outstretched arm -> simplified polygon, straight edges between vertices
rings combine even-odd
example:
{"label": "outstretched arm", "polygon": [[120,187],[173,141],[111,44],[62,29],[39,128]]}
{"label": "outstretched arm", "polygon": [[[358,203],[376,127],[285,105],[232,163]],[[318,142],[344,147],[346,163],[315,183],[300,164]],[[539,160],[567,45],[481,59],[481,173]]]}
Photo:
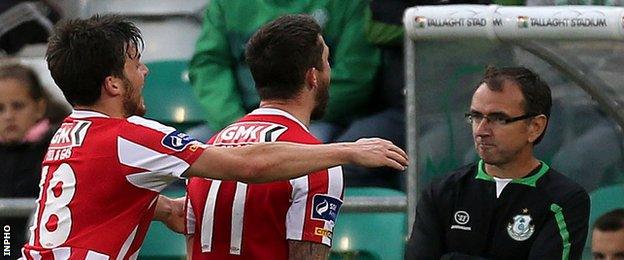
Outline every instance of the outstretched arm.
{"label": "outstretched arm", "polygon": [[239,147],[232,147],[226,148],[209,146],[184,174],[188,176],[197,176],[225,180],[236,180],[244,182],[255,183],[271,182],[279,180],[286,180],[302,176],[312,172],[344,164],[354,164],[366,167],[391,167],[402,171],[408,163],[406,153],[389,141],[375,138],[361,139],[353,143],[340,143],[321,145],[309,145],[280,142],[272,143],[261,143]]}

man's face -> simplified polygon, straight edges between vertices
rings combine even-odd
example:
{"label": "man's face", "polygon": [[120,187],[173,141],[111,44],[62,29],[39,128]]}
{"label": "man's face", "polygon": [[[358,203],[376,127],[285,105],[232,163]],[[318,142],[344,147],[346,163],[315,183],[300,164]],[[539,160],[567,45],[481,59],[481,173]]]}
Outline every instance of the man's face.
{"label": "man's face", "polygon": [[123,102],[125,115],[130,116],[135,115],[142,116],[146,113],[146,109],[142,92],[144,84],[144,80],[149,71],[145,65],[140,60],[140,54],[135,55],[137,51],[136,48],[129,48],[129,54],[126,58],[126,61],[124,67],[124,74],[123,83],[125,86],[125,90]]}
{"label": "man's face", "polygon": [[329,91],[331,72],[331,67],[329,63],[329,49],[327,45],[326,45],[322,36],[319,36],[319,38],[322,43],[324,47],[322,55],[323,68],[317,68],[318,90],[316,94],[315,102],[315,106],[312,112],[311,117],[312,120],[317,120],[322,118],[325,112],[328,103],[329,97]]}
{"label": "man's face", "polygon": [[624,260],[624,228],[616,231],[601,231],[594,228],[592,235],[592,251],[593,259],[600,260]]}
{"label": "man's face", "polygon": [[[520,153],[532,149],[532,145],[529,141],[529,124],[527,123],[530,119],[513,122],[506,124],[498,124],[487,119],[484,119],[479,122],[472,124],[472,130],[475,149],[483,161],[488,164],[500,166],[512,162],[517,159]],[[505,82],[502,91],[495,91],[491,90],[484,84],[480,85],[473,95],[470,111],[471,114],[476,114],[488,116],[496,115],[508,118],[521,116],[525,114],[523,105],[524,101],[521,91],[517,85],[509,82]]]}

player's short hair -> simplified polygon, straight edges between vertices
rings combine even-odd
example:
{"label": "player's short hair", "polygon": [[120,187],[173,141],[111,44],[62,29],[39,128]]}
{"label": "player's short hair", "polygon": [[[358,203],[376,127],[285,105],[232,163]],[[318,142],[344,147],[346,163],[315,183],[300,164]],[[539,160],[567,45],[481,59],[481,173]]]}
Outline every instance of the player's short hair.
{"label": "player's short hair", "polygon": [[[524,109],[526,114],[540,115],[544,114],[549,120],[552,104],[551,90],[547,83],[540,78],[537,74],[525,67],[508,67],[498,68],[491,66],[487,66],[486,71],[481,82],[477,85],[477,89],[480,85],[485,83],[490,90],[495,91],[501,91],[506,82],[511,82],[519,86],[524,99]],[[546,130],[533,142],[536,146],[544,137]]]}
{"label": "player's short hair", "polygon": [[36,74],[32,69],[23,65],[17,63],[9,62],[10,63],[0,66],[0,80],[5,80],[12,79],[18,81],[27,88],[30,96],[33,100],[47,99],[47,95]]}
{"label": "player's short hair", "polygon": [[321,28],[315,20],[308,15],[287,15],[274,20],[260,28],[252,37],[246,45],[246,59],[255,82],[259,95],[263,99],[288,99],[294,97],[303,86],[306,71],[313,67],[319,70],[323,70],[322,55],[324,47],[319,38],[321,34]]}
{"label": "player's short hair", "polygon": [[46,56],[48,67],[54,80],[61,90],[69,103],[73,105],[92,105],[100,98],[102,85],[105,78],[109,76],[124,78],[123,72],[126,56],[130,57],[130,48],[136,48],[135,56],[139,56],[144,44],[140,31],[134,24],[117,15],[95,15],[87,19],[75,19],[62,22],[58,24],[49,40]]}
{"label": "player's short hair", "polygon": [[624,229],[624,208],[619,208],[606,213],[598,218],[594,224],[594,229],[601,231],[608,231],[612,232]]}

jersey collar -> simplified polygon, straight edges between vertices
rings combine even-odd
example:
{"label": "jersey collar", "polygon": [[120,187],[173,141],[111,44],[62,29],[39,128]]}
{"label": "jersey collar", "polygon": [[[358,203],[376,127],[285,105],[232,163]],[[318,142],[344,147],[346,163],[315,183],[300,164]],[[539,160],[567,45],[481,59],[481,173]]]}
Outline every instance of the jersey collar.
{"label": "jersey collar", "polygon": [[[512,179],[511,183],[523,184],[532,187],[536,187],[536,184],[539,178],[540,178],[551,168],[544,162],[540,160],[541,166],[532,172],[527,176],[523,178],[517,179]],[[488,181],[494,181],[494,178],[486,173],[485,169],[485,165],[483,160],[479,160],[477,167],[477,174],[475,178]]]}
{"label": "jersey collar", "polygon": [[297,123],[307,132],[309,132],[309,128],[305,125],[294,116],[291,114],[283,110],[275,108],[258,108],[249,113],[251,115],[276,115],[285,117]]}
{"label": "jersey collar", "polygon": [[99,112],[87,110],[73,110],[69,117],[77,119],[86,118],[96,117],[109,118],[109,116]]}

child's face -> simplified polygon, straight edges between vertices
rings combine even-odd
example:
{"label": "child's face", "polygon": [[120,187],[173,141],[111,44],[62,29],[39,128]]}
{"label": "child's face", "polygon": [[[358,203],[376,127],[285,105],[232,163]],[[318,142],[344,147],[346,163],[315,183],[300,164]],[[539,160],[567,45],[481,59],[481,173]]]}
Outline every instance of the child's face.
{"label": "child's face", "polygon": [[30,128],[37,123],[38,120],[41,119],[45,111],[45,101],[41,100],[36,100],[32,98],[27,87],[20,81],[13,79],[0,79],[0,137],[6,142],[13,143],[22,140]]}

